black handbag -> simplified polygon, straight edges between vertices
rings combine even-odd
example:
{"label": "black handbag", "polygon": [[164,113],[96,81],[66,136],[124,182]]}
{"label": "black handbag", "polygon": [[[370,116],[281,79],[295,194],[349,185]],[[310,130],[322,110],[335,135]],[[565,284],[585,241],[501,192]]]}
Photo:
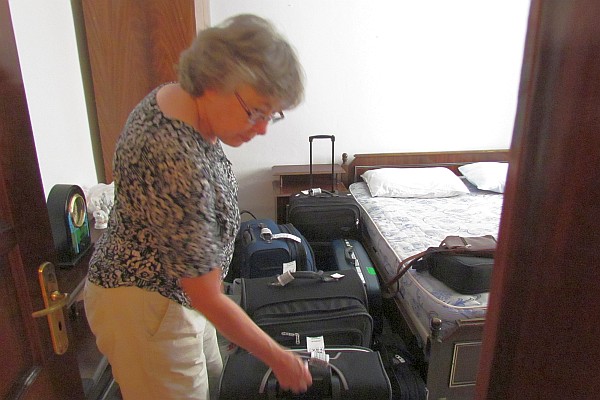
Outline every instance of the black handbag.
{"label": "black handbag", "polygon": [[448,236],[436,247],[430,247],[424,251],[402,260],[399,264],[397,273],[385,285],[388,294],[392,296],[399,290],[398,281],[411,267],[419,271],[429,270],[432,275],[458,292],[468,294],[484,292],[489,290],[492,269],[497,242],[494,236],[490,235],[474,237]]}

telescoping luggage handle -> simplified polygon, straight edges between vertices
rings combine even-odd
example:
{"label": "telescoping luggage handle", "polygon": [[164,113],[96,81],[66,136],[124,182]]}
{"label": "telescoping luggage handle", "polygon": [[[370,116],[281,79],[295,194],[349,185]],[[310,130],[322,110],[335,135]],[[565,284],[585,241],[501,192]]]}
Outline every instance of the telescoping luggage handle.
{"label": "telescoping luggage handle", "polygon": [[334,153],[334,149],[335,135],[315,135],[309,136],[310,154],[310,164],[309,168],[310,176],[310,186],[309,190],[312,191],[313,187],[313,164],[312,147],[312,143],[314,139],[330,139],[332,144],[331,149],[332,152],[331,157],[331,167],[332,181],[331,192],[335,194],[335,183],[334,162],[335,158]]}

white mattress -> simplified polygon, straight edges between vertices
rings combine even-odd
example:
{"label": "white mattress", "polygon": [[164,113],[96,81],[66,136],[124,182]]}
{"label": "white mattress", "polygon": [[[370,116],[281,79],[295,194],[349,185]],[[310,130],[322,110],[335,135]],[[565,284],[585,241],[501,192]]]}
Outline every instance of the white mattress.
{"label": "white mattress", "polygon": [[[362,220],[378,255],[378,268],[384,279],[394,276],[400,259],[404,259],[431,246],[437,246],[447,235],[476,236],[490,234],[497,237],[503,198],[502,194],[479,190],[470,185],[470,194],[446,198],[423,199],[371,197],[368,187],[363,181],[350,185],[350,190],[363,209]],[[411,269],[399,280],[400,290],[397,297],[405,304],[407,310],[417,321],[420,336],[422,340],[428,335],[431,318],[437,317],[442,320],[442,338],[455,329],[457,320],[476,318],[485,316],[489,293],[465,295],[456,292],[433,277],[427,272],[418,272]]]}

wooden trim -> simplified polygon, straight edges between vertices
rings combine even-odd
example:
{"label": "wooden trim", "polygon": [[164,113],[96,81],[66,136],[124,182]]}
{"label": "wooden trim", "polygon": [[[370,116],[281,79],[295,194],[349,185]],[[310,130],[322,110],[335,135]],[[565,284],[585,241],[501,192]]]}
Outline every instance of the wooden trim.
{"label": "wooden trim", "polygon": [[458,166],[470,163],[484,161],[510,161],[510,155],[509,150],[500,149],[502,150],[478,150],[438,152],[419,152],[397,153],[370,153],[355,154],[353,159],[350,164],[346,166],[347,171],[345,184],[348,185],[360,180],[360,175],[370,169],[386,167],[416,167],[445,166],[457,173]]}

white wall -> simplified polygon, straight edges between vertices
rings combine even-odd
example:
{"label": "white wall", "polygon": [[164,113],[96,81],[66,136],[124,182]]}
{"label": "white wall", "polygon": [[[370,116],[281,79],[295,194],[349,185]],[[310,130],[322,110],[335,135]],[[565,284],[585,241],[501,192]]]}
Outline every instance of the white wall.
{"label": "white wall", "polygon": [[[336,134],[336,155],[345,152],[351,156],[356,153],[485,149],[509,148],[512,135],[529,4],[526,0],[489,1],[473,0],[452,1],[378,0],[212,0],[210,6],[213,24],[238,13],[253,13],[270,19],[297,49],[307,77],[305,102],[295,110],[288,112],[286,120],[273,126],[269,134],[239,148],[226,148],[240,182],[240,204],[264,216],[273,215],[274,203],[264,201],[270,198],[270,167],[275,164],[303,164],[309,161],[308,135]],[[315,162],[328,162],[331,152],[324,141],[313,142]]]}
{"label": "white wall", "polygon": [[[357,153],[508,148],[511,141],[529,1],[525,0],[485,1],[410,0],[211,0],[211,19],[215,24],[234,14],[249,12],[271,19],[296,48],[307,75],[305,103],[286,114],[286,120],[272,127],[269,134],[239,148],[225,148],[233,164],[240,184],[240,206],[262,217],[274,217],[274,201],[271,194],[271,166],[278,164],[301,164],[309,162],[308,135],[336,134],[336,155]],[[69,0],[10,0],[42,176],[46,192],[56,183],[77,183],[85,186],[96,182],[74,36]],[[331,152],[326,143],[316,141],[314,145],[316,162],[327,162]]]}
{"label": "white wall", "polygon": [[64,0],[9,0],[10,9],[34,137],[46,197],[54,184],[77,184],[88,187],[97,183],[88,119],[84,96],[83,86],[70,1]]}

